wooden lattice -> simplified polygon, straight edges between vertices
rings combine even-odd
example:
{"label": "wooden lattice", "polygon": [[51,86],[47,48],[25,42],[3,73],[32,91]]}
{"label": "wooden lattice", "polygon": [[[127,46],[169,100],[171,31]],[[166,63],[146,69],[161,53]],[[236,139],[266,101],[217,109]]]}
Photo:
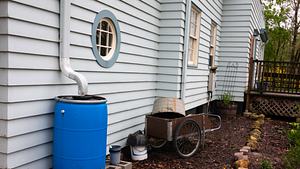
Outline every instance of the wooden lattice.
{"label": "wooden lattice", "polygon": [[261,113],[268,115],[282,116],[289,117],[300,117],[300,101],[299,99],[284,97],[272,97],[261,95],[259,96],[251,96],[250,108],[250,112]]}

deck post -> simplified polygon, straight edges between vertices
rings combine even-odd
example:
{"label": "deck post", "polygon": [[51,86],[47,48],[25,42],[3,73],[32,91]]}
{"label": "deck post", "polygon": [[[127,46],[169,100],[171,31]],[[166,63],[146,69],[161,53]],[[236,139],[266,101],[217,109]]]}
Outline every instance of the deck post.
{"label": "deck post", "polygon": [[249,70],[248,85],[247,89],[246,93],[247,91],[246,95],[247,95],[246,99],[246,103],[245,112],[247,113],[249,111],[250,103],[250,94],[252,87],[253,76],[254,66],[254,62],[253,57],[250,57],[249,62]]}

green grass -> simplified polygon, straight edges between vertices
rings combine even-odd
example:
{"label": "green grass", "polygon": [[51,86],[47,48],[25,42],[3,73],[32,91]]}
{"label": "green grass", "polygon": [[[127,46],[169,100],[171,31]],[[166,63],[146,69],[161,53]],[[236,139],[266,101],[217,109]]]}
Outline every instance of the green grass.
{"label": "green grass", "polygon": [[270,161],[266,160],[262,160],[261,165],[261,169],[272,169],[272,165]]}
{"label": "green grass", "polygon": [[290,147],[287,153],[285,154],[284,159],[284,163],[287,169],[296,169],[300,168],[300,123],[290,123],[290,124],[292,127],[288,132],[287,136],[290,144]]}

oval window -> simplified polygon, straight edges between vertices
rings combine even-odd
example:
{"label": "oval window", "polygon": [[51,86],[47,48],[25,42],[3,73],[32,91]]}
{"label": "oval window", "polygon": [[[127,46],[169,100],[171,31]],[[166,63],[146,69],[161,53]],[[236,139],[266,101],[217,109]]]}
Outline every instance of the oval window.
{"label": "oval window", "polygon": [[98,13],[95,19],[95,21],[93,25],[92,34],[92,38],[93,52],[96,59],[99,65],[100,65],[107,68],[112,66],[116,61],[118,57],[119,53],[120,45],[120,31],[118,23],[116,17],[109,11],[105,10]]}

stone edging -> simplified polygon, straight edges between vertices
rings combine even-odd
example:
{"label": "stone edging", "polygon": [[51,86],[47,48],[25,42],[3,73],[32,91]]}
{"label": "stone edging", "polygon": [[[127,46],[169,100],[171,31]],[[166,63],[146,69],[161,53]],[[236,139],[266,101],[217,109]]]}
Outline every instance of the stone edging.
{"label": "stone edging", "polygon": [[245,147],[244,145],[239,151],[239,152],[234,153],[235,159],[236,159],[235,163],[235,167],[238,169],[248,169],[250,163],[248,155],[251,151],[253,151],[257,150],[257,144],[261,137],[262,128],[261,127],[264,123],[264,121],[265,115],[262,114],[244,113],[245,116],[251,118],[249,119],[255,120],[252,125],[251,128],[251,130]]}

